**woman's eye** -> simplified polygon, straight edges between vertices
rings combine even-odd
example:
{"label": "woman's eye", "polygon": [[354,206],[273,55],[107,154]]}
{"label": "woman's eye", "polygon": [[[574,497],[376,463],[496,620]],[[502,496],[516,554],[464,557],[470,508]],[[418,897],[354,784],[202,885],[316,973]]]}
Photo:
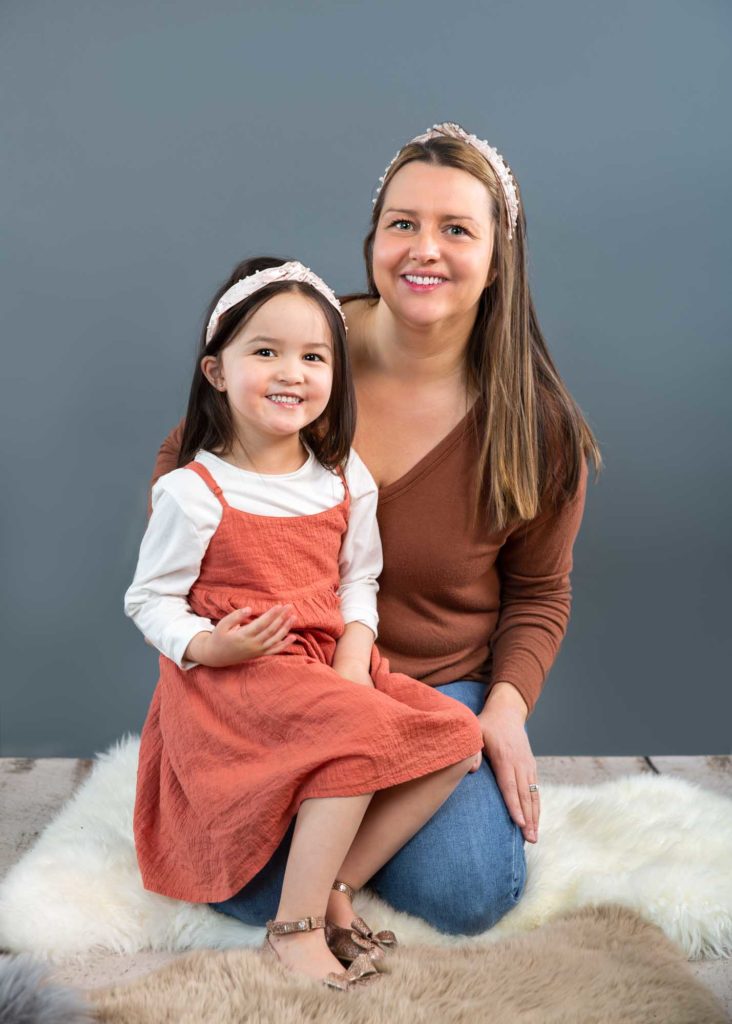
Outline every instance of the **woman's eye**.
{"label": "woman's eye", "polygon": [[450,225],[448,229],[451,232],[457,232],[460,234],[468,234],[467,230],[461,225]]}
{"label": "woman's eye", "polygon": [[412,222],[406,219],[401,218],[391,222],[390,227],[394,227],[398,225],[404,226],[405,225],[408,227],[412,225]]}

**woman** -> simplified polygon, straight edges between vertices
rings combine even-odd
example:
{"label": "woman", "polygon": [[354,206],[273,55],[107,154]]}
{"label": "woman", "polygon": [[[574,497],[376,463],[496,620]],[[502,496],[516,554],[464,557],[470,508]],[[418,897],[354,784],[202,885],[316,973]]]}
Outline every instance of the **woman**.
{"label": "woman", "polygon": [[[464,778],[426,825],[372,877],[369,886],[396,908],[420,916],[445,933],[476,934],[489,928],[519,901],[526,880],[523,840],[537,842],[540,806],[536,767],[525,727],[566,630],[569,615],[572,550],[583,512],[589,456],[599,469],[600,453],[590,430],[555,369],[539,327],[528,285],[523,209],[517,184],[497,152],[456,125],[442,124],[403,146],[380,182],[365,248],[369,292],[344,298],[358,408],[355,447],[380,487],[379,519],[384,555],[379,597],[379,646],[394,671],[404,672],[468,705],[480,721],[486,755],[479,769]],[[262,924],[275,910],[293,827],[272,859],[239,895],[215,907],[249,923]],[[163,442],[154,478],[176,466],[182,426]]]}

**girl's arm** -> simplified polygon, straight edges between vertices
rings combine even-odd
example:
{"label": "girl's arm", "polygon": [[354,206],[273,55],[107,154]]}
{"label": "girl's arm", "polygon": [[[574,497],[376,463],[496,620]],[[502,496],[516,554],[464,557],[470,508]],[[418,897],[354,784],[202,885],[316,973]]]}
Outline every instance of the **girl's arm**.
{"label": "girl's arm", "polygon": [[356,453],[351,451],[345,473],[351,497],[348,528],[342,543],[340,557],[340,583],[341,610],[345,625],[344,633],[337,643],[333,668],[347,679],[367,685],[373,685],[369,672],[373,643],[377,633],[378,619],[376,607],[377,579],[382,569],[382,552],[376,517],[378,491],[374,480]]}
{"label": "girl's arm", "polygon": [[186,598],[199,573],[204,554],[221,517],[221,506],[196,475],[186,470],[177,470],[162,479],[153,489],[153,510],[142,543],[134,579],[125,596],[124,602],[125,612],[154,646],[183,669],[190,669],[196,663],[185,658],[186,649],[196,634],[212,631],[214,627],[210,619],[194,615]]}
{"label": "girl's arm", "polygon": [[197,475],[180,468],[161,479],[153,490],[153,510],[142,544],[135,578],[125,597],[125,610],[152,644],[185,671],[201,663],[210,667],[230,666],[261,655],[281,653],[295,639],[289,631],[295,619],[290,605],[276,605],[252,620],[250,608],[237,609],[214,625],[208,618],[194,615],[186,598],[200,571],[200,567],[209,542],[221,518],[221,505]]}
{"label": "girl's arm", "polygon": [[369,671],[374,638],[374,634],[370,628],[357,620],[346,624],[343,635],[337,642],[333,665],[333,669],[345,678],[357,683],[373,687],[373,683]]}

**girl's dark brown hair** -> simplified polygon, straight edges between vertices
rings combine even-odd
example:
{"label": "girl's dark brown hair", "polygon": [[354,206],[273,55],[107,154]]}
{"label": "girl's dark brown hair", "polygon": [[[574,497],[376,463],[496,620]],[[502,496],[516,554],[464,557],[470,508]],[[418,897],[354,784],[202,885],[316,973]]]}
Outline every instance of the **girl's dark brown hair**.
{"label": "girl's dark brown hair", "polygon": [[583,459],[591,458],[598,472],[601,465],[600,449],[583,415],[566,388],[552,360],[540,328],[529,288],[526,260],[526,224],[518,184],[514,178],[519,199],[519,216],[512,240],[508,240],[508,216],[499,181],[487,160],[471,146],[454,138],[439,137],[405,145],[387,173],[372,214],[371,228],[363,244],[369,292],[342,297],[343,304],[354,298],[380,299],[373,275],[374,238],[391,179],[404,166],[414,160],[464,170],[484,183],[490,195],[496,235],[491,269],[497,272],[492,284],[483,291],[466,352],[468,382],[478,395],[476,406],[480,453],[476,469],[475,512],[485,507],[490,522],[499,530],[533,518],[548,505],[556,506],[570,499],[577,491]]}
{"label": "girl's dark brown hair", "polygon": [[200,449],[224,453],[230,450],[234,437],[233,424],[226,395],[212,386],[201,369],[201,361],[206,356],[218,357],[252,315],[273,296],[287,292],[299,293],[316,303],[323,312],[330,330],[333,347],[333,380],[331,394],[327,405],[320,417],[301,431],[301,437],[321,464],[332,471],[343,465],[349,453],[355,428],[355,399],[351,378],[345,327],[342,317],[321,292],[307,283],[291,281],[274,282],[264,286],[225,312],[221,317],[210,341],[206,342],[206,326],[219,299],[237,281],[258,271],[280,266],[288,261],[270,257],[258,257],[245,260],[237,265],[228,279],[216,292],[206,312],[190,392],[181,447],[177,463],[178,467],[186,465]]}

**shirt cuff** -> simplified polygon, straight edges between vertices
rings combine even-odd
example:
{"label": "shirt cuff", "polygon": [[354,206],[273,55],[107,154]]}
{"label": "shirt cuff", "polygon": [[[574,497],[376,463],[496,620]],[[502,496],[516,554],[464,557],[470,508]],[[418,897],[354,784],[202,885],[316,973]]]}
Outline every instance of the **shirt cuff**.
{"label": "shirt cuff", "polygon": [[345,625],[351,622],[360,622],[365,625],[373,631],[375,639],[378,635],[378,615],[375,609],[356,605],[344,606],[342,604],[341,611],[343,619]]}
{"label": "shirt cuff", "polygon": [[187,648],[194,636],[201,632],[213,632],[214,627],[210,620],[200,617],[187,618],[184,624],[179,626],[174,636],[170,638],[168,645],[169,651],[168,655],[175,664],[185,672],[197,666],[199,663],[184,659],[184,655]]}

